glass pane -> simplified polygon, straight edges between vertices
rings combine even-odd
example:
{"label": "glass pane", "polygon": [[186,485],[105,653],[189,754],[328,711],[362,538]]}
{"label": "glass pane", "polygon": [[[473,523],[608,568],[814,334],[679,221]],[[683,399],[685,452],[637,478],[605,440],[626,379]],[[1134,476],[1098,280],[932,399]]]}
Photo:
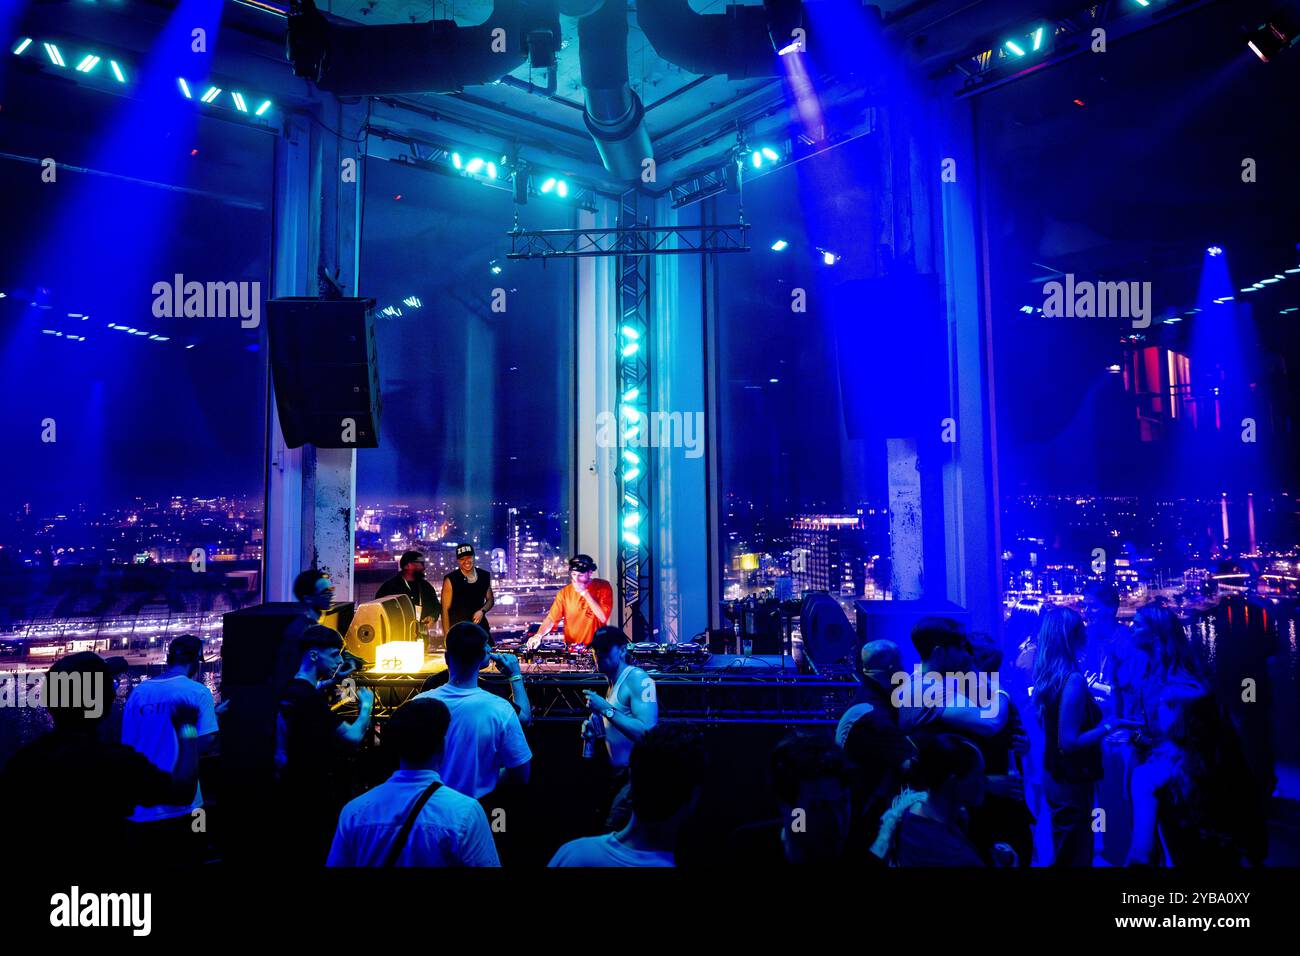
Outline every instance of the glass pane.
{"label": "glass pane", "polygon": [[[0,374],[5,382],[4,431],[14,444],[0,486],[0,660],[42,667],[68,651],[89,649],[140,664],[159,661],[168,638],[186,632],[219,639],[221,614],[261,600],[266,366],[261,318],[269,279],[273,137],[265,132],[198,116],[195,110],[160,117],[142,104],[16,72],[7,78],[0,171],[5,207],[0,243]],[[204,284],[188,317],[175,285]]]}
{"label": "glass pane", "polygon": [[[489,621],[496,629],[538,621],[567,577],[573,352],[572,264],[507,261],[514,207],[510,190],[375,160],[368,164],[361,286],[380,308],[378,336],[383,407],[380,448],[358,452],[357,482],[356,575],[358,600],[370,600],[382,582],[397,573],[397,561],[408,548],[426,553],[426,577],[436,585],[455,567],[454,547],[465,540],[475,545],[477,566],[492,572],[496,604]],[[562,204],[533,200],[523,216],[531,229],[572,226],[572,209]]]}
{"label": "glass pane", "polygon": [[[1084,591],[1115,588],[1121,625],[1146,603],[1164,602],[1174,609],[1210,671],[1220,698],[1252,748],[1269,747],[1271,721],[1282,746],[1295,756],[1297,585],[1295,566],[1300,527],[1294,496],[1297,468],[1294,422],[1300,338],[1297,334],[1300,200],[1287,176],[1254,175],[1250,169],[1293,169],[1294,148],[1275,121],[1297,98],[1288,78],[1232,44],[1221,44],[1204,18],[1232,18],[1223,11],[1179,20],[1109,51],[1105,85],[1083,57],[985,96],[980,105],[985,205],[989,211],[991,288],[1008,653],[1032,637],[1044,601],[1083,609],[1094,637],[1110,629],[1110,614]],[[1264,703],[1242,707],[1242,680],[1247,676],[1291,693],[1262,692]],[[1178,60],[1151,72],[1156,45],[1180,49]],[[1086,658],[1096,670],[1107,660],[1105,645],[1096,643]],[[1265,757],[1253,754],[1262,781],[1273,772]]]}
{"label": "glass pane", "polygon": [[[724,601],[768,592],[783,600],[813,589],[830,591],[852,616],[852,600],[882,598],[889,588],[888,519],[885,506],[885,444],[866,427],[869,399],[858,386],[872,377],[856,364],[870,361],[869,329],[881,320],[861,310],[854,289],[869,276],[871,249],[852,210],[866,188],[857,181],[858,169],[869,161],[872,151],[860,141],[760,176],[750,173],[744,187],[744,216],[753,224],[750,254],[718,255],[718,365],[721,550]],[[719,198],[716,222],[737,222],[741,211],[735,196]]]}

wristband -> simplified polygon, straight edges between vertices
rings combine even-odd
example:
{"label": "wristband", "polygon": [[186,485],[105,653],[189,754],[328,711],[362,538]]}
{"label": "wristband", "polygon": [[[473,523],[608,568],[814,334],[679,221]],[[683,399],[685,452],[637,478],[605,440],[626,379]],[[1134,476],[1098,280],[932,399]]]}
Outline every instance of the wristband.
{"label": "wristband", "polygon": [[523,681],[522,675],[514,675],[509,678],[510,681]]}
{"label": "wristband", "polygon": [[192,724],[185,724],[180,727],[178,731],[180,738],[189,740],[196,739],[198,735],[196,726]]}

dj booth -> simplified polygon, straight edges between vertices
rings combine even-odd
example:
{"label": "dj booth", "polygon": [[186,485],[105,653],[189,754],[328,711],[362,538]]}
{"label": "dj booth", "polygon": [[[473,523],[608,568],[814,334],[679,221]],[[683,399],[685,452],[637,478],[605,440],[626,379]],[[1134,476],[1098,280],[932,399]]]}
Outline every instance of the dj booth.
{"label": "dj booth", "polygon": [[[858,685],[850,676],[828,677],[798,674],[790,663],[783,672],[780,658],[714,656],[708,665],[694,672],[648,671],[654,680],[661,719],[706,723],[833,724],[853,702]],[[594,671],[548,672],[530,671],[525,665],[523,679],[536,722],[584,719],[589,714],[583,691],[592,690],[603,694],[608,687],[604,676]],[[383,721],[394,709],[423,690],[446,683],[445,665],[414,673],[382,673],[362,670],[355,678],[359,686],[369,687],[375,694],[374,719]],[[510,695],[508,678],[485,671],[480,678],[480,686],[507,699]]]}
{"label": "dj booth", "polygon": [[[771,751],[787,732],[803,728],[829,735],[860,689],[852,664],[864,640],[891,639],[909,651],[908,631],[920,615],[955,611],[907,602],[859,602],[856,629],[828,595],[805,599],[794,641],[791,615],[765,601],[736,609],[734,630],[704,633],[702,641],[671,645],[631,645],[631,658],[654,678],[661,722],[693,722],[700,730],[708,756],[707,778],[691,844],[705,862],[717,848],[709,841],[741,824],[775,814],[767,778]],[[511,806],[512,829],[528,844],[521,856],[543,866],[560,841],[596,832],[593,812],[608,809],[608,770],[599,757],[587,759],[578,727],[588,712],[583,691],[605,692],[607,684],[587,652],[567,648],[561,639],[527,647],[528,634],[493,628],[494,648],[518,655],[534,718],[525,732],[534,757],[527,793]],[[255,861],[264,850],[262,822],[271,779],[276,707],[280,692],[297,668],[297,636],[309,621],[298,604],[266,604],[225,615],[221,670],[222,697],[231,704],[222,724],[223,795],[228,817],[227,855]],[[393,600],[330,609],[330,623],[344,635],[348,651],[365,663],[352,679],[375,693],[374,721],[381,726],[409,698],[448,679],[438,642],[414,641],[414,614],[405,595]],[[356,753],[356,778],[370,786],[391,772],[383,747],[364,746]],[[490,667],[480,673],[480,687],[509,699],[510,681]]]}

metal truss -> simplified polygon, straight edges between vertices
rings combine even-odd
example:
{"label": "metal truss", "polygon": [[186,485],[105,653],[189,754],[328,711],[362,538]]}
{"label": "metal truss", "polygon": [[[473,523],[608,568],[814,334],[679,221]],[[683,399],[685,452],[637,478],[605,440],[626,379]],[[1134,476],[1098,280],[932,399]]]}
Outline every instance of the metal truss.
{"label": "metal truss", "polygon": [[[1204,6],[1214,0],[1167,0],[1160,6],[1143,7],[1125,0],[1099,0],[1091,3],[1081,3],[1077,12],[1069,16],[1045,21],[1026,21],[1026,30],[1043,26],[1048,35],[1044,50],[1036,53],[1027,45],[1022,46],[1028,55],[1017,55],[1005,44],[978,52],[954,62],[953,67],[966,78],[964,95],[983,91],[1031,70],[1054,64],[1091,49],[1093,30],[1100,28],[1105,30],[1107,43],[1168,21],[1172,17]],[[1012,36],[1007,39],[1018,41],[1025,38]]]}
{"label": "metal truss", "polygon": [[697,226],[661,226],[633,225],[614,228],[531,230],[515,229],[510,231],[511,250],[507,255],[508,259],[574,258],[611,256],[640,257],[667,255],[749,252],[747,223],[727,225]]}
{"label": "metal truss", "polygon": [[[612,339],[616,342],[616,406],[619,441],[617,468],[619,483],[619,625],[633,642],[653,640],[652,607],[653,596],[649,517],[651,513],[651,447],[640,441],[642,428],[649,429],[650,387],[650,320],[651,257],[643,253],[643,242],[624,246],[618,260],[619,290],[619,324]],[[620,234],[646,239],[652,227],[638,226],[638,192],[629,189],[620,197]]]}
{"label": "metal truss", "polygon": [[[834,723],[853,702],[858,689],[857,682],[779,672],[775,667],[769,676],[758,669],[745,668],[745,674],[711,671],[688,673],[652,673],[663,719],[712,723]],[[525,678],[535,720],[580,720],[590,714],[584,691],[605,689],[606,681],[598,674],[557,674]],[[484,686],[506,696],[508,683],[494,675],[483,678]],[[489,686],[493,681],[499,685],[499,690]]]}
{"label": "metal truss", "polygon": [[[707,723],[790,724],[833,724],[853,702],[858,689],[857,681],[794,674],[773,666],[769,672],[757,667],[745,667],[742,672],[715,670],[680,673],[652,672],[663,719]],[[573,721],[585,719],[590,713],[584,691],[603,691],[607,685],[603,675],[588,673],[526,674],[525,681],[535,721]],[[357,683],[375,691],[374,719],[381,723],[423,688],[426,674],[372,675],[363,672]],[[504,698],[510,698],[510,682],[498,674],[481,675],[482,687]]]}
{"label": "metal truss", "polygon": [[726,179],[726,164],[672,183],[670,190],[670,198],[672,209],[681,208],[725,191],[727,186]]}

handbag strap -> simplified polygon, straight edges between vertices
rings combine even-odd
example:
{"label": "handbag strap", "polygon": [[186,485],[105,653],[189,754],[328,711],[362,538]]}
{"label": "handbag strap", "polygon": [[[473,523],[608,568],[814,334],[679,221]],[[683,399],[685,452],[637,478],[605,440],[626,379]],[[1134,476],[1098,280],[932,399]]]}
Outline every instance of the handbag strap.
{"label": "handbag strap", "polygon": [[435,780],[422,792],[415,802],[395,837],[386,854],[382,866],[387,867],[394,866],[398,857],[408,841],[416,820],[429,799],[442,785],[441,781]]}

